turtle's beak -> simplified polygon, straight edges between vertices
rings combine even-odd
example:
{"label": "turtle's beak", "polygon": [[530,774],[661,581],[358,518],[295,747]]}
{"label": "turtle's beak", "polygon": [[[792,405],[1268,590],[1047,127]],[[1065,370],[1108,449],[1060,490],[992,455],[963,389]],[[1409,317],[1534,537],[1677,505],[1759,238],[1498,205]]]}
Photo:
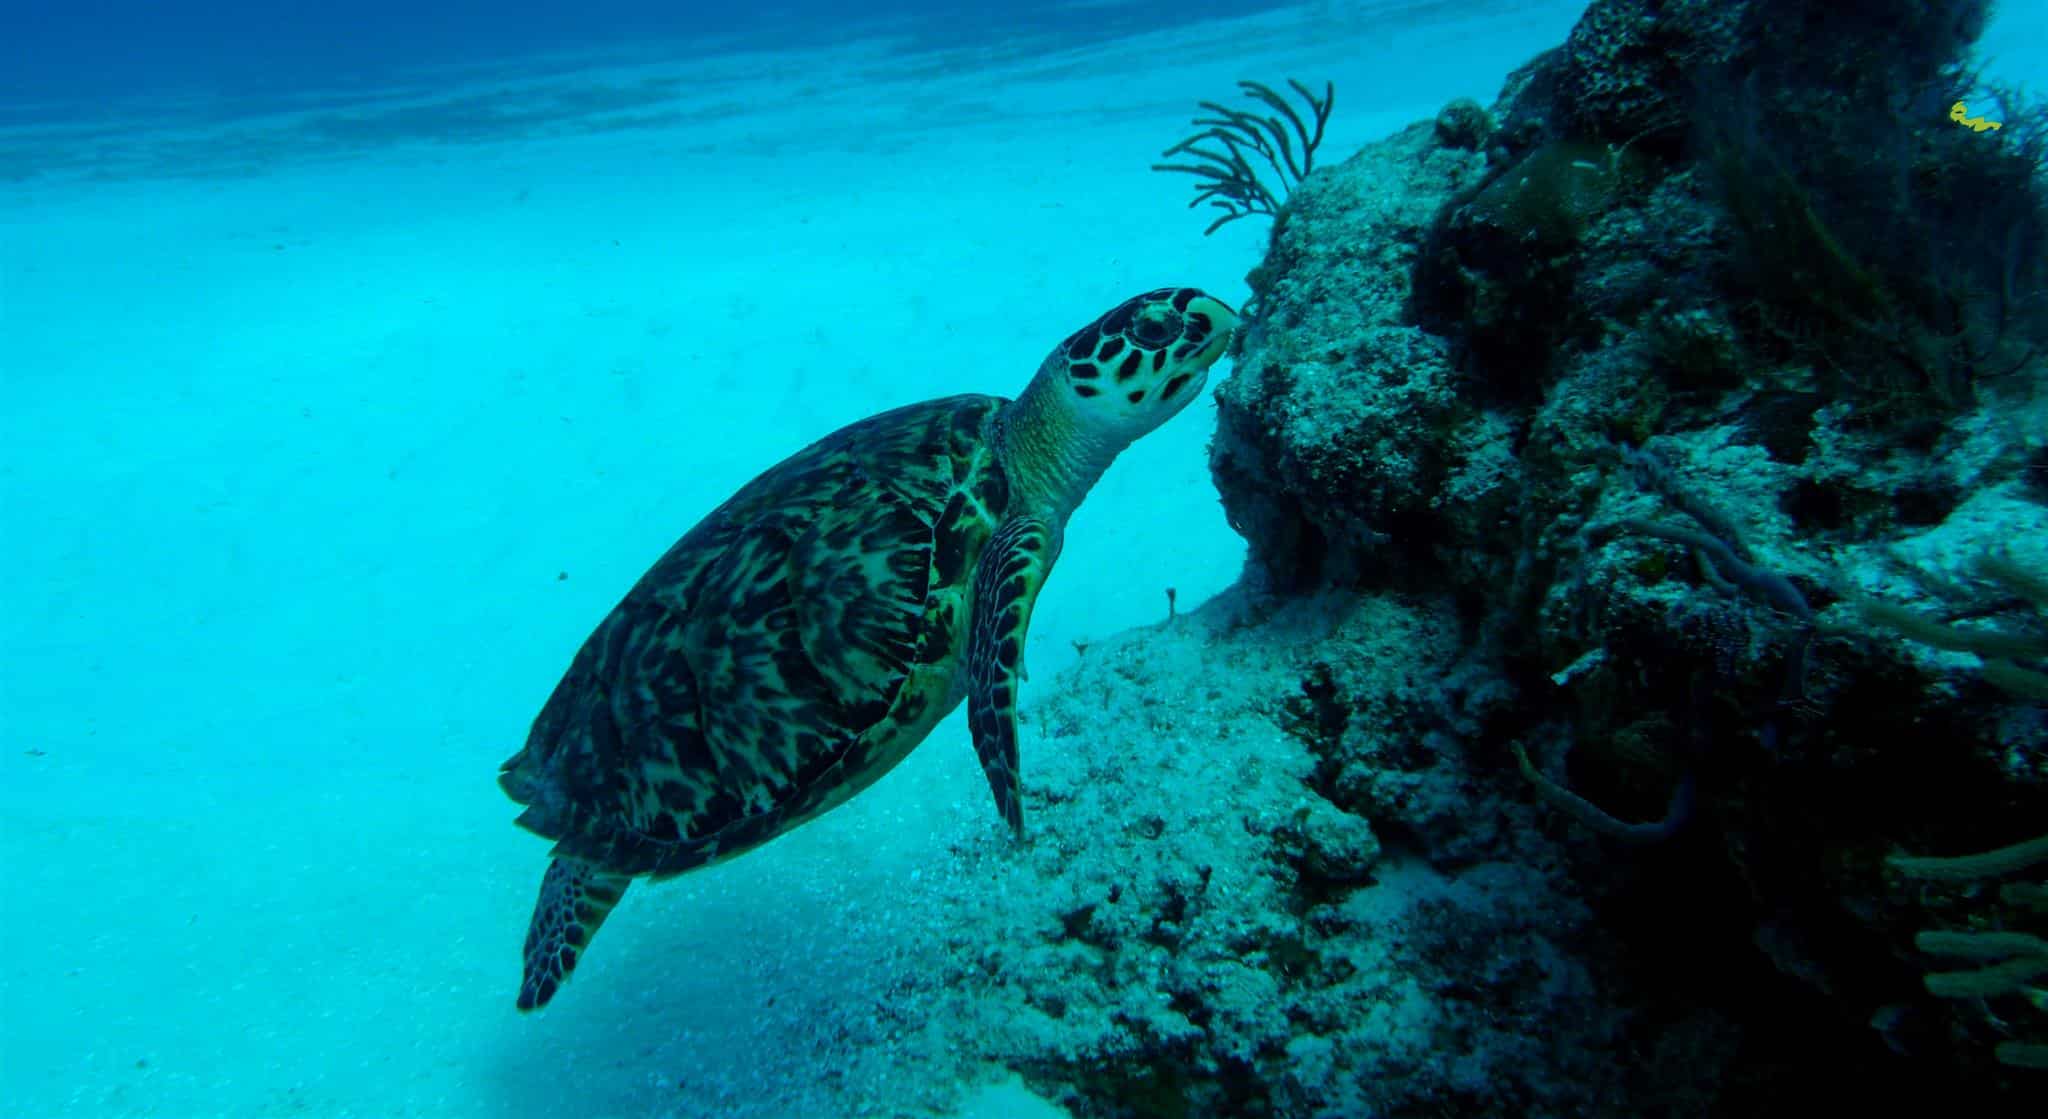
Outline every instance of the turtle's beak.
{"label": "turtle's beak", "polygon": [[1212,335],[1198,355],[1197,362],[1205,369],[1224,354],[1241,323],[1239,314],[1222,302],[1211,297],[1203,296],[1191,302],[1188,309],[1190,313],[1199,312],[1210,320]]}

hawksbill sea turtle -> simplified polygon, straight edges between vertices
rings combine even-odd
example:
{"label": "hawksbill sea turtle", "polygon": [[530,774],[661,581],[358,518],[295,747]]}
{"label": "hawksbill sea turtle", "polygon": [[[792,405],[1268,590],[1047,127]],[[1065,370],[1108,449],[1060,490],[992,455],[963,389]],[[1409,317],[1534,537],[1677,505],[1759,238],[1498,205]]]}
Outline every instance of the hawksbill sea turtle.
{"label": "hawksbill sea turtle", "polygon": [[1195,288],[1163,288],[1126,300],[1058,345],[1017,399],[965,394],[897,408],[841,428],[753,479],[676,542],[595,628],[534,720],[525,746],[502,766],[500,786],[525,809],[516,822],[555,843],[525,941],[520,1010],[545,1006],[572,969],[634,877],[666,878],[740,854],[843,803],[894,767],[965,699],[973,744],[1003,819],[1018,837],[1023,833],[1015,712],[1026,629],[1036,595],[1060,553],[1065,523],[1116,455],[1194,400],[1239,323],[1230,307]]}

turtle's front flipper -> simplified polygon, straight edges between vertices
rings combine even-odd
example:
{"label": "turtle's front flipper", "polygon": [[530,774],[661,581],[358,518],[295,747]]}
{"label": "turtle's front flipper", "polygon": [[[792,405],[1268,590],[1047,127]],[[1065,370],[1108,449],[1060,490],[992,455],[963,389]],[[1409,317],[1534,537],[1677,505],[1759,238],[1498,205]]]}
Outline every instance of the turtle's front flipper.
{"label": "turtle's front flipper", "polygon": [[545,1006],[574,968],[581,952],[629,885],[630,878],[605,873],[580,860],[567,857],[554,858],[546,872],[524,946],[524,977],[516,1005],[522,1012]]}
{"label": "turtle's front flipper", "polygon": [[1041,518],[1025,517],[1007,521],[988,543],[979,562],[975,578],[967,669],[969,674],[968,711],[972,740],[1003,818],[1019,837],[1023,828],[1015,715],[1018,682],[1023,676],[1023,646],[1032,606],[1058,551],[1056,530]]}

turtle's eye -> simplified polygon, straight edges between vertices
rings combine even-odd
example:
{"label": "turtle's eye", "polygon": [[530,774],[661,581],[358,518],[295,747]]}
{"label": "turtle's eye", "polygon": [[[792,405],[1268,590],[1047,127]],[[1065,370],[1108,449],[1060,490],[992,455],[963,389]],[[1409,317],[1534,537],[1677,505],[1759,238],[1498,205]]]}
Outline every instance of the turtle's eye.
{"label": "turtle's eye", "polygon": [[1164,307],[1152,307],[1136,316],[1125,333],[1131,340],[1144,347],[1154,349],[1165,346],[1179,337],[1182,327],[1181,314]]}

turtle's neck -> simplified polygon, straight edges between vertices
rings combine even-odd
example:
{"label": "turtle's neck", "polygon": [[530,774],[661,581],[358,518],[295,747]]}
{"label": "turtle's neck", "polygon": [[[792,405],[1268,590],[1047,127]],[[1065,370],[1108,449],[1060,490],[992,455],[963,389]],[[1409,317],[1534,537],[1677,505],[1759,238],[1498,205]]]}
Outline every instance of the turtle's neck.
{"label": "turtle's neck", "polygon": [[1062,526],[1129,441],[1079,421],[1055,379],[1040,371],[1017,399],[1000,409],[995,420],[995,451],[1010,477],[1013,511],[1035,511],[1052,516]]}

